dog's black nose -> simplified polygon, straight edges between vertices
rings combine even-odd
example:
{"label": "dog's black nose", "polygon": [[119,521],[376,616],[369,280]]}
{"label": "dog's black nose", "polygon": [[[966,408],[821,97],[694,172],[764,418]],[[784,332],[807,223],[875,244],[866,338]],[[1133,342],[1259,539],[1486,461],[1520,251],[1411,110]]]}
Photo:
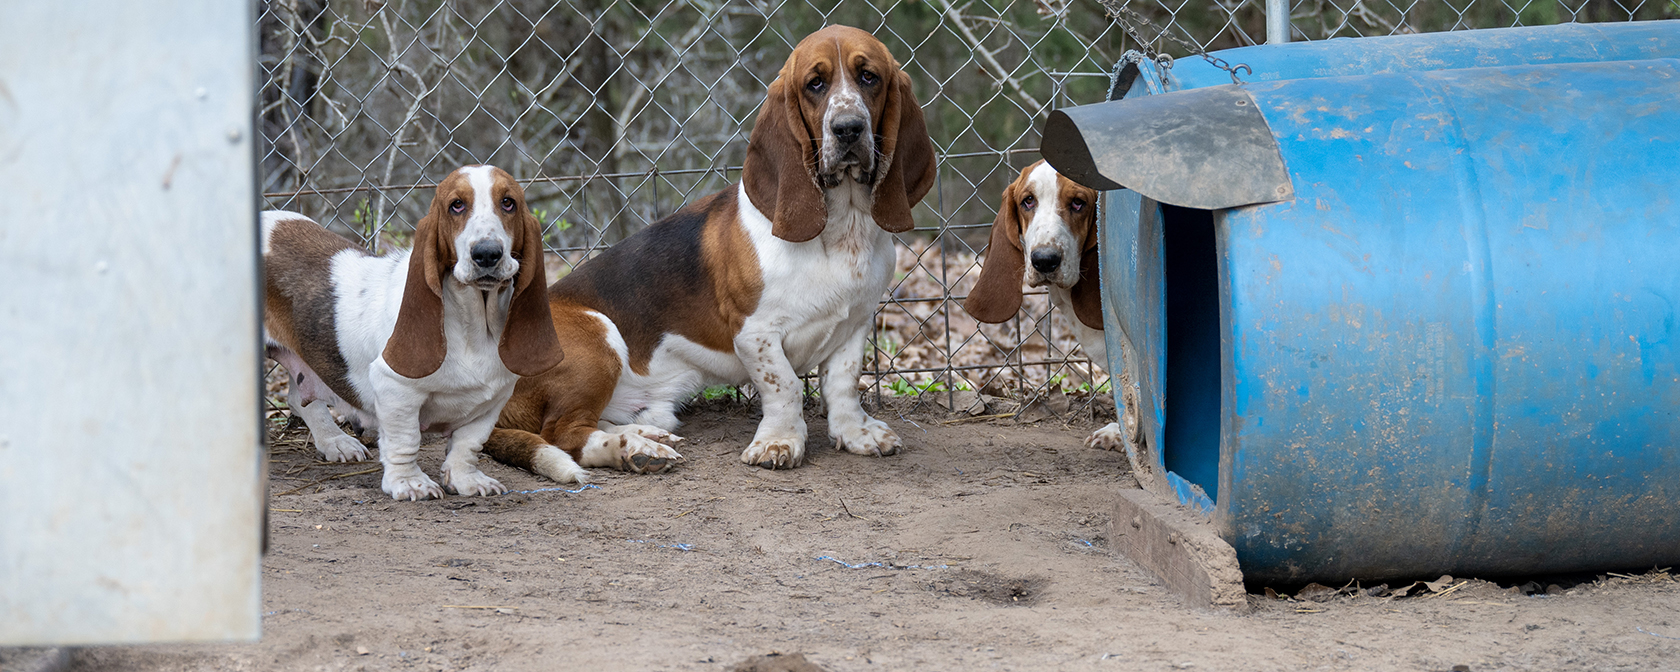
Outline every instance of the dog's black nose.
{"label": "dog's black nose", "polygon": [[473,244],[470,250],[470,255],[475,264],[482,268],[490,268],[500,264],[503,254],[503,248],[499,241],[491,240],[483,240]]}
{"label": "dog's black nose", "polygon": [[838,142],[843,146],[849,146],[857,142],[866,128],[864,120],[858,117],[851,117],[837,120],[831,125],[831,130]]}
{"label": "dog's black nose", "polygon": [[1041,273],[1048,274],[1056,271],[1062,260],[1061,253],[1051,248],[1036,248],[1031,254],[1030,258],[1033,268]]}

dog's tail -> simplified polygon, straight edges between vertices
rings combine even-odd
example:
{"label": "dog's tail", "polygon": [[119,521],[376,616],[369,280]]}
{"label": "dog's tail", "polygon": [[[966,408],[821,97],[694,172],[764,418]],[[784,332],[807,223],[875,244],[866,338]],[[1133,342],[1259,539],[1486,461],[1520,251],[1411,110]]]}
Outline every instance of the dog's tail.
{"label": "dog's tail", "polygon": [[482,452],[501,463],[535,473],[560,483],[584,483],[589,475],[571,455],[557,447],[546,443],[540,436],[520,430],[496,428],[483,446]]}

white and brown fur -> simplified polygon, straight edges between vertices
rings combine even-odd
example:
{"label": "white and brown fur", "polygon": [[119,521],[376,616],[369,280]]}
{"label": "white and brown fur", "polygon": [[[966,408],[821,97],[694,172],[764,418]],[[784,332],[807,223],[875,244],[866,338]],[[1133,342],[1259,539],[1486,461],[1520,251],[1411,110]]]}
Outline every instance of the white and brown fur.
{"label": "white and brown fur", "polygon": [[[1046,288],[1052,304],[1066,316],[1071,316],[1076,338],[1086,356],[1106,368],[1108,364],[1102,322],[1098,267],[1097,192],[1067,179],[1042,160],[1026,168],[1004,191],[979,280],[963,305],[967,312],[981,322],[998,323],[1015,317],[1023,302],[1022,285]],[[1117,423],[1112,423],[1090,434],[1086,446],[1114,450],[1122,448],[1124,435]]]}
{"label": "white and brown fur", "polygon": [[866,339],[878,301],[891,281],[895,255],[892,234],[912,228],[911,209],[931,188],[935,170],[932,144],[906,74],[878,40],[858,29],[833,26],[808,36],[795,48],[769,91],[749,139],[741,183],[690,204],[589,260],[549,289],[550,308],[569,357],[551,373],[521,381],[485,451],[498,460],[555,478],[549,465],[565,454],[587,467],[602,466],[638,472],[661,472],[682,458],[676,451],[679,404],[708,385],[752,383],[762,400],[763,418],[740,460],[765,468],[795,468],[807,454],[800,375],[820,366],[831,437],[839,448],[862,455],[894,455],[901,440],[886,424],[863,413],[857,387]]}
{"label": "white and brown fur", "polygon": [[[423,433],[447,435],[450,444],[441,472],[443,487],[462,495],[495,495],[507,489],[477,467],[479,452],[519,377],[551,370],[562,358],[544,293],[545,280],[540,229],[528,210],[522,189],[507,173],[490,166],[468,166],[451,173],[439,185],[428,213],[416,227],[413,250],[374,257],[297,212],[269,211],[261,217],[266,292],[264,325],[269,355],[284,365],[289,375],[288,406],[304,420],[322,457],[333,462],[368,459],[366,448],[335,424],[329,405],[360,427],[377,429],[385,492],[398,500],[443,497],[443,491],[416,463]],[[574,464],[557,471],[557,477],[579,481],[585,472]]]}

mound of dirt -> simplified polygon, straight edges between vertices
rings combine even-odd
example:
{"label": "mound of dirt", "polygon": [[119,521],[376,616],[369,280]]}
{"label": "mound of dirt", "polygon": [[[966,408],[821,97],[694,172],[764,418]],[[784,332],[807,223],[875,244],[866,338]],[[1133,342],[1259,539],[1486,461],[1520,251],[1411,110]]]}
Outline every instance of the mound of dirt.
{"label": "mound of dirt", "polygon": [[729,672],[825,672],[824,668],[810,662],[800,653],[784,654],[774,653],[750,658],[729,668]]}

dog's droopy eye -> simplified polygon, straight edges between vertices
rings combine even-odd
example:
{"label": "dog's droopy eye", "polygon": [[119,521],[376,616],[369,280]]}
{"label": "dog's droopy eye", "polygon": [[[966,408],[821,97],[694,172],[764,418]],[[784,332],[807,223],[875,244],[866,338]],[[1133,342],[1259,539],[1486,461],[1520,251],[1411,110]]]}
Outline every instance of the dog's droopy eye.
{"label": "dog's droopy eye", "polygon": [[1031,210],[1035,208],[1036,204],[1036,198],[1030,194],[1021,200],[1021,207],[1026,210]]}
{"label": "dog's droopy eye", "polygon": [[457,199],[452,201],[449,208],[452,213],[459,214],[463,212],[465,208],[465,204],[463,200]]}
{"label": "dog's droopy eye", "polygon": [[1081,212],[1084,208],[1086,204],[1084,200],[1079,198],[1074,198],[1069,201],[1069,208],[1074,212]]}
{"label": "dog's droopy eye", "polygon": [[823,91],[826,85],[820,77],[813,77],[806,85],[808,90],[814,93],[819,93]]}
{"label": "dog's droopy eye", "polygon": [[514,200],[510,197],[504,197],[501,201],[501,207],[504,212],[513,212],[516,204]]}
{"label": "dog's droopy eye", "polygon": [[862,70],[859,75],[859,82],[864,86],[873,86],[879,81],[879,77],[874,73],[867,70]]}

